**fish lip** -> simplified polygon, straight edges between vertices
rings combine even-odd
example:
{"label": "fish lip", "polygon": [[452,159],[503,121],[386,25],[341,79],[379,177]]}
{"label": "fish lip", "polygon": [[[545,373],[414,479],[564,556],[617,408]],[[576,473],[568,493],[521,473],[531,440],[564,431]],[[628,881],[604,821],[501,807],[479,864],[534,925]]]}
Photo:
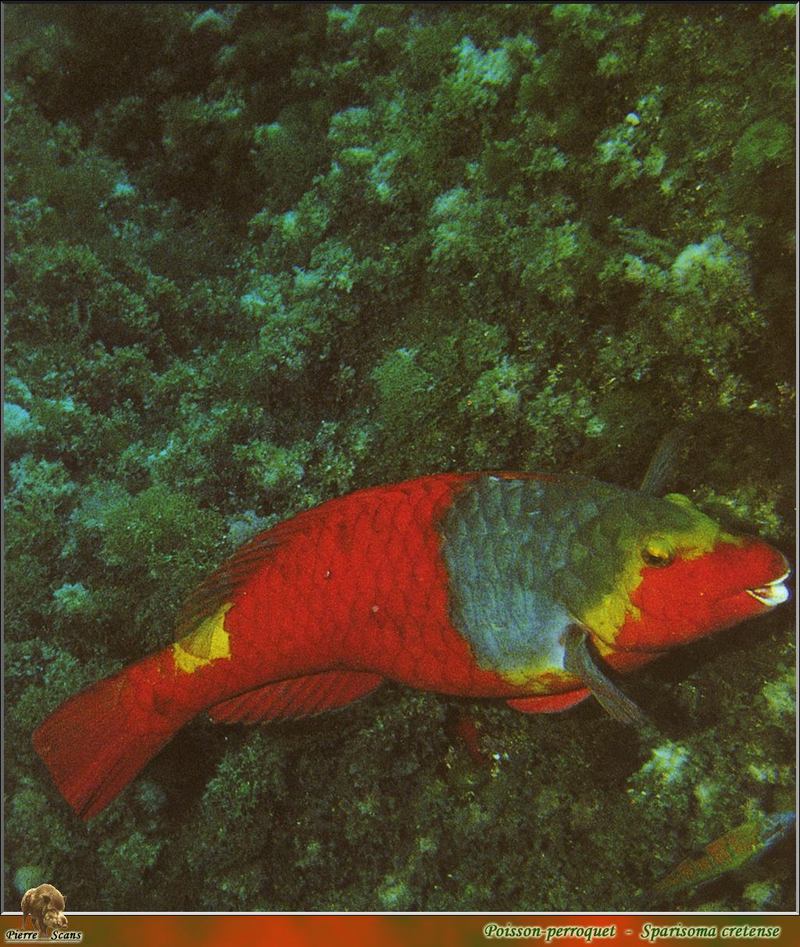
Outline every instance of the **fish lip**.
{"label": "fish lip", "polygon": [[746,589],[747,594],[769,608],[775,607],[787,601],[790,596],[790,591],[783,583],[788,579],[790,572],[786,571],[783,575],[759,587]]}

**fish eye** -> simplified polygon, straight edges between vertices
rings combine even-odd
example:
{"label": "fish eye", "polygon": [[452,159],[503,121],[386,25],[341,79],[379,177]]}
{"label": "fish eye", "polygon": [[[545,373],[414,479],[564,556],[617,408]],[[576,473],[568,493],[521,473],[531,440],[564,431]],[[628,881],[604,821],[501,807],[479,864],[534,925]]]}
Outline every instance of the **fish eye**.
{"label": "fish eye", "polygon": [[641,550],[642,559],[646,565],[659,568],[669,566],[674,560],[675,556],[674,551],[665,544],[660,542],[650,542]]}

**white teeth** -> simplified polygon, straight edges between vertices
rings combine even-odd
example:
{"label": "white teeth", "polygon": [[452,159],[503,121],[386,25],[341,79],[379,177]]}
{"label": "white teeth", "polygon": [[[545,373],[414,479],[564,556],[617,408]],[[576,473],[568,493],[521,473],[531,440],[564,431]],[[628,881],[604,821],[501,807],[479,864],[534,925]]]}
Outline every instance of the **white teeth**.
{"label": "white teeth", "polygon": [[779,578],[769,583],[762,587],[746,590],[749,594],[763,604],[769,607],[774,607],[788,600],[790,593],[783,583],[788,577],[788,572]]}

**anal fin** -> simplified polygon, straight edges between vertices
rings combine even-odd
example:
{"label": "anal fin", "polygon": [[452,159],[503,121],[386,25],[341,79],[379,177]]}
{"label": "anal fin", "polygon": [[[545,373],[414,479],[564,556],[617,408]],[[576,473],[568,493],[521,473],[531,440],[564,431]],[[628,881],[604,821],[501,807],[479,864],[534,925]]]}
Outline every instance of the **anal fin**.
{"label": "anal fin", "polygon": [[328,671],[272,683],[246,692],[221,702],[209,708],[209,715],[215,722],[234,723],[251,723],[295,719],[342,707],[367,695],[383,683],[384,677],[373,673],[354,671]]}

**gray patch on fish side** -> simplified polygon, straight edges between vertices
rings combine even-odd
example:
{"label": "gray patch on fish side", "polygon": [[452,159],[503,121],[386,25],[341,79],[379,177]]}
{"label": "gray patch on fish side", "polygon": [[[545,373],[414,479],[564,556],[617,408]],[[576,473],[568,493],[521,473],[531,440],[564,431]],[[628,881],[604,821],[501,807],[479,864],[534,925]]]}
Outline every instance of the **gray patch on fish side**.
{"label": "gray patch on fish side", "polygon": [[535,663],[539,674],[543,670],[563,670],[564,649],[561,638],[572,621],[566,605],[554,595],[557,574],[562,582],[573,538],[581,522],[595,515],[605,493],[616,489],[597,484],[597,497],[584,493],[578,498],[582,516],[576,516],[576,493],[568,484],[555,481],[502,478],[486,474],[472,483],[455,501],[441,521],[442,551],[449,577],[450,608],[453,624],[469,643],[480,667],[500,673],[525,672]]}

